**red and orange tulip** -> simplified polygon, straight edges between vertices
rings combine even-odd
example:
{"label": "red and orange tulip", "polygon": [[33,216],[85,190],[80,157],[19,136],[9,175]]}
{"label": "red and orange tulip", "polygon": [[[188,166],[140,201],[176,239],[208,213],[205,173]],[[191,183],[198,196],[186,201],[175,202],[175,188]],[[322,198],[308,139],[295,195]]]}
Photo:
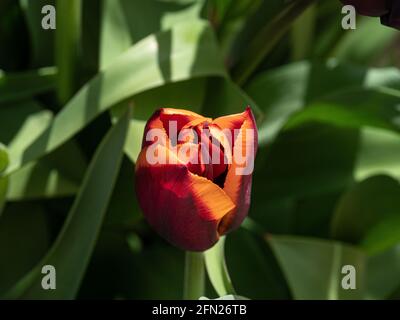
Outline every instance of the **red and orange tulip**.
{"label": "red and orange tulip", "polygon": [[258,144],[256,124],[251,109],[247,108],[243,113],[211,119],[189,111],[169,108],[164,108],[155,112],[146,124],[141,151],[137,160],[135,184],[139,203],[149,224],[163,237],[171,243],[185,250],[202,251],[214,246],[220,236],[239,227],[249,211],[253,163]]}

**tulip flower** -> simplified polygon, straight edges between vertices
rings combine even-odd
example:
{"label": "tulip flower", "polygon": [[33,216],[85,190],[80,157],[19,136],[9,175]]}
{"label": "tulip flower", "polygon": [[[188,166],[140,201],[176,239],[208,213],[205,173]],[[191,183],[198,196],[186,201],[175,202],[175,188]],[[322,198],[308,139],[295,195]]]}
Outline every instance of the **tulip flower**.
{"label": "tulip flower", "polygon": [[186,110],[165,108],[157,110],[148,121],[145,128],[141,151],[136,162],[135,175],[135,187],[140,206],[148,222],[161,236],[174,245],[187,251],[203,251],[213,246],[218,240],[220,236],[238,228],[248,213],[250,201],[252,173],[258,142],[256,124],[251,109],[247,108],[243,113],[220,117],[214,120]]}
{"label": "tulip flower", "polygon": [[382,24],[399,29],[400,29],[400,2],[397,0],[341,0],[342,3],[346,5],[350,5],[354,6],[357,12],[362,15],[376,17],[381,17]]}

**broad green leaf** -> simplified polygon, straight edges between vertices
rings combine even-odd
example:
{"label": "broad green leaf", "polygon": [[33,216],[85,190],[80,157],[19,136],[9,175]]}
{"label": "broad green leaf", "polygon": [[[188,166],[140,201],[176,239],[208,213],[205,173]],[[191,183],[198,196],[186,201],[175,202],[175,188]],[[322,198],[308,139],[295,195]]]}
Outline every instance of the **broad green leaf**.
{"label": "broad green leaf", "polygon": [[373,128],[363,128],[361,131],[359,149],[356,162],[355,164],[354,175],[355,180],[360,181],[370,176],[380,174],[385,174],[400,180],[400,151],[396,151],[400,148],[400,137],[398,133],[394,133],[390,131]]}
{"label": "broad green leaf", "polygon": [[241,113],[245,110],[246,106],[250,106],[255,116],[257,123],[261,123],[263,119],[263,113],[255,102],[238,86],[228,79],[218,78],[214,77],[209,80],[207,87],[207,94],[205,99],[202,113],[212,118],[237,113]]}
{"label": "broad green leaf", "polygon": [[13,285],[36,265],[45,254],[51,244],[52,237],[52,233],[44,206],[38,202],[19,202],[17,203],[8,203],[0,219],[0,262],[0,292],[0,296],[6,293]]}
{"label": "broad green leaf", "polygon": [[29,101],[23,101],[5,106],[0,108],[0,133],[1,141],[7,145],[11,153],[15,152],[16,153],[20,152],[24,149],[42,133],[49,125],[53,116],[51,111],[42,108],[37,102],[27,100]]}
{"label": "broad green leaf", "polygon": [[[274,236],[267,237],[285,275],[294,298],[297,299],[318,299],[323,300],[327,299],[331,300],[342,299],[360,299],[364,297],[365,283],[365,258],[362,252],[353,247],[337,242],[290,236]],[[356,289],[352,290],[344,290],[342,287],[342,280],[345,275],[341,272],[344,265],[350,265],[355,267],[355,279]]]}
{"label": "broad green leaf", "polygon": [[[75,297],[90,259],[114,186],[122,158],[124,144],[129,122],[129,113],[127,113],[108,133],[98,148],[88,169],[81,188],[65,223],[54,244],[42,261],[14,286],[7,296],[11,298],[34,299],[71,299]],[[41,285],[41,269],[43,265],[53,265],[56,269],[58,275],[57,282],[57,290],[42,290]]]}
{"label": "broad green leaf", "polygon": [[233,45],[239,34],[245,26],[247,21],[251,19],[256,11],[260,9],[263,1],[259,0],[217,0],[217,1],[208,1],[208,17],[212,22],[216,29],[222,50],[228,61],[232,58],[230,55]]}
{"label": "broad green leaf", "polygon": [[[135,196],[135,190],[134,183],[135,179],[134,170],[134,164],[126,158],[124,158],[121,167],[112,195],[104,223],[105,227],[110,228],[119,228],[123,230],[126,228],[134,228],[144,217]],[[128,131],[127,138],[128,140],[129,135],[136,135],[139,133]]]}
{"label": "broad green leaf", "polygon": [[[246,92],[250,95],[265,114],[264,119],[259,128],[259,140],[262,145],[273,141],[276,136],[291,115],[308,105],[319,101],[332,100],[336,97],[352,94],[346,90],[362,91],[361,88],[374,89],[383,87],[396,89],[400,89],[400,72],[395,68],[385,68],[381,69],[375,68],[368,68],[339,63],[331,60],[326,63],[316,63],[302,62],[291,64],[261,73],[245,87]],[[394,95],[390,91],[389,95]]]}
{"label": "broad green leaf", "polygon": [[42,160],[38,162],[29,163],[21,169],[9,176],[9,185],[7,193],[7,200],[12,201],[17,201],[31,199],[61,197],[70,196],[76,194],[79,188],[79,182],[68,177],[62,174],[62,172],[49,161]]}
{"label": "broad green leaf", "polygon": [[[342,61],[350,61],[354,63],[366,63],[377,57],[377,55],[383,52],[391,42],[395,40],[395,38],[398,34],[396,30],[380,25],[376,18],[358,17],[357,24],[357,29],[351,32],[346,32],[343,38],[337,44],[331,55]],[[364,40],[368,38],[368,42]]]}
{"label": "broad green leaf", "polygon": [[400,245],[396,245],[381,253],[369,257],[367,263],[367,288],[366,299],[384,299],[389,298],[391,294],[395,292],[396,289],[400,288]]}
{"label": "broad green leaf", "polygon": [[354,185],[348,192],[343,195],[338,204],[334,214],[331,227],[333,236],[338,239],[360,243],[368,252],[372,253],[381,252],[399,242],[400,242],[400,185],[398,181],[383,175],[378,175],[366,179]]}
{"label": "broad green leaf", "polygon": [[132,162],[135,163],[138,157],[141,150],[143,135],[146,123],[146,121],[145,121],[133,119],[130,122],[129,129],[129,133],[127,139],[126,138],[125,152]]}
{"label": "broad green leaf", "polygon": [[[153,33],[168,29],[181,22],[198,19],[200,16],[200,12],[204,4],[205,0],[171,0],[167,1],[159,0],[151,0],[147,1],[137,0],[105,0],[103,3],[103,11],[101,27],[101,37],[100,52],[101,68],[103,69],[111,63],[118,56],[137,42]],[[145,15],[146,19],[142,19]]]}
{"label": "broad green leaf", "polygon": [[274,256],[270,248],[265,243],[264,239],[247,231],[241,228],[227,235],[225,245],[225,252],[226,262],[232,282],[237,293],[250,299],[286,299],[290,298],[290,294],[286,282]]}
{"label": "broad green leaf", "polygon": [[[267,22],[255,35],[251,41],[247,45],[247,50],[235,68],[233,73],[233,77],[238,84],[244,84],[247,80],[277,43],[283,37],[297,17],[312,4],[313,0],[298,0],[287,3],[281,10],[272,20]],[[264,39],[270,39],[267,41]]]}
{"label": "broad green leaf", "polygon": [[264,144],[273,141],[281,128],[289,116],[294,112],[301,109],[303,106],[307,88],[307,83],[310,71],[310,64],[302,62],[285,66],[274,70],[263,73],[252,81],[249,85],[245,87],[246,92],[252,97],[264,114],[263,122],[259,128],[259,136],[260,144]]}
{"label": "broad green leaf", "polygon": [[225,242],[225,237],[221,237],[217,244],[213,247],[204,252],[206,268],[207,270],[208,276],[215,290],[218,294],[220,296],[231,294],[235,294],[232,282],[229,275],[225,260],[224,246]]}
{"label": "broad green leaf", "polygon": [[9,159],[7,151],[4,145],[0,143],[0,174],[4,172],[9,164]]}
{"label": "broad green leaf", "polygon": [[180,24],[168,31],[155,35],[150,36],[138,43],[123,54],[79,91],[67,104],[64,108],[54,119],[50,127],[43,132],[39,138],[20,154],[11,157],[10,165],[8,172],[14,171],[29,162],[37,159],[57,148],[81,130],[100,114],[114,105],[143,91],[171,82],[181,81],[189,78],[213,75],[225,77],[225,71],[220,61],[213,35],[207,23],[198,21]]}
{"label": "broad green leaf", "polygon": [[395,245],[400,243],[400,214],[386,217],[371,227],[367,234],[361,242],[361,246],[366,249],[369,253],[377,253],[382,252]]}
{"label": "broad green leaf", "polygon": [[368,68],[364,66],[355,65],[341,62],[335,59],[331,59],[324,63],[314,63],[310,65],[310,70],[308,81],[307,93],[305,102],[308,104],[319,100],[322,98],[329,98],[341,93],[345,93],[349,91],[363,88],[368,89],[386,87],[396,89],[400,89],[400,71],[396,68]]}
{"label": "broad green leaf", "polygon": [[153,113],[156,110],[161,107],[170,107],[190,110],[198,113],[202,113],[202,107],[205,99],[207,80],[204,78],[196,78],[194,79],[171,83],[146,91],[135,96],[132,102],[134,104],[133,117],[135,119],[147,121]]}
{"label": "broad green leaf", "polygon": [[314,3],[303,12],[297,19],[293,24],[291,32],[291,55],[293,61],[300,61],[310,56],[313,47],[315,42],[315,32],[317,16],[317,4]]}
{"label": "broad green leaf", "polygon": [[282,132],[270,146],[259,150],[254,175],[254,188],[253,195],[259,205],[271,198],[275,199],[296,198],[339,191],[352,181],[354,164],[356,157],[359,138],[359,134],[356,129],[348,128],[341,128],[316,122],[317,123],[309,123],[304,126]]}
{"label": "broad green leaf", "polygon": [[[247,50],[249,42],[253,39],[254,35],[257,33],[280,12],[285,5],[286,0],[255,1],[247,0],[216,0],[208,2],[211,9],[208,14],[209,18],[216,27],[223,50],[227,50],[225,59],[229,66],[234,66]],[[225,9],[220,3],[226,2]],[[221,23],[222,25],[222,31],[219,30]],[[214,5],[215,9],[211,6]]]}
{"label": "broad green leaf", "polygon": [[[86,162],[79,148],[74,141],[70,141],[54,152],[37,162],[27,164],[22,168],[9,176],[9,188],[7,194],[8,200],[20,200],[30,198],[53,197],[70,195],[76,193],[77,190],[86,168]],[[11,157],[24,151],[50,124],[53,117],[51,112],[42,108],[39,104],[29,101],[25,101],[20,103],[0,108],[0,135],[8,145]]]}
{"label": "broad green leaf", "polygon": [[52,67],[47,67],[31,71],[15,73],[5,73],[0,71],[0,104],[6,104],[27,99],[39,94],[53,90],[55,87],[56,74],[57,74],[56,68]]}
{"label": "broad green leaf", "polygon": [[334,94],[330,97],[316,101],[303,110],[298,112],[292,116],[286,124],[284,129],[296,127],[305,123],[318,121],[335,125],[353,128],[370,127],[375,127],[400,132],[400,120],[399,122],[400,111],[398,105],[400,97],[400,90],[383,89],[360,89],[350,90],[340,93]]}

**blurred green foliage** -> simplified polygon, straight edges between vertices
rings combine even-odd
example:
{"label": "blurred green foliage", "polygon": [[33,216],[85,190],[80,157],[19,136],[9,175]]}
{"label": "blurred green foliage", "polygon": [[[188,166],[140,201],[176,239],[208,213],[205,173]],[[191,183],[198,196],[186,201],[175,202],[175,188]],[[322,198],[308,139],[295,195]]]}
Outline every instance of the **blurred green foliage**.
{"label": "blurred green foliage", "polygon": [[[33,298],[180,299],[183,287],[183,253],[167,244],[152,231],[144,220],[134,196],[134,163],[139,152],[145,120],[160,106],[189,109],[211,117],[240,112],[249,104],[257,117],[260,143],[255,169],[250,214],[242,227],[205,254],[208,274],[206,295],[211,298],[232,293],[254,299],[375,299],[400,298],[400,63],[400,33],[382,26],[376,19],[358,17],[356,30],[346,31],[341,28],[340,2],[311,0],[73,0],[3,0],[0,7],[0,297]],[[39,289],[42,264],[53,264],[60,272],[56,293]],[[57,30],[43,30],[41,7],[46,4],[56,5]],[[342,265],[354,265],[357,271],[357,290],[342,290]]]}

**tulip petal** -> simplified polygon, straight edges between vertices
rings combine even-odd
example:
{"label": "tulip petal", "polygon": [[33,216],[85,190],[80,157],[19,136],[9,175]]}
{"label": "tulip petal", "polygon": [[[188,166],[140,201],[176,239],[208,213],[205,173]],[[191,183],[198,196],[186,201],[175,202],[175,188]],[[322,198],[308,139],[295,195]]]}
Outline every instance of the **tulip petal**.
{"label": "tulip petal", "polygon": [[177,127],[177,132],[178,132],[187,124],[193,121],[199,120],[203,121],[207,119],[206,118],[196,113],[190,111],[178,109],[168,108],[164,108],[160,114],[160,120],[162,121],[163,125],[169,136],[170,136],[169,129],[171,120],[172,121],[176,121]]}
{"label": "tulip petal", "polygon": [[[150,225],[171,243],[185,250],[201,251],[211,247],[220,238],[217,230],[220,220],[236,207],[229,196],[219,187],[210,180],[191,173],[183,163],[171,164],[149,164],[146,159],[146,148],[144,148],[139,155],[136,167],[136,188],[140,205]],[[177,157],[171,152],[166,150],[170,157]]]}
{"label": "tulip petal", "polygon": [[251,110],[248,106],[245,111],[241,113],[230,115],[220,117],[213,120],[212,123],[217,125],[222,129],[230,129],[232,130],[241,128],[244,122],[248,117],[249,110],[251,114]]}
{"label": "tulip petal", "polygon": [[152,142],[146,141],[146,137],[149,130],[156,129],[163,130],[167,136],[170,136],[169,127],[170,129],[170,121],[176,121],[177,127],[177,134],[188,123],[194,121],[198,119],[204,120],[208,119],[196,113],[189,111],[181,109],[166,108],[162,108],[155,111],[148,121],[145,127],[143,139],[142,144],[142,148],[151,144]]}
{"label": "tulip petal", "polygon": [[[235,152],[241,152],[246,155],[246,161],[254,161],[258,145],[258,141],[257,130],[255,120],[250,108],[247,108],[245,112],[241,116],[245,118],[240,129],[240,132],[234,143],[234,155],[232,163],[229,168],[223,188],[226,193],[232,200],[236,204],[236,208],[222,219],[219,228],[219,232],[221,235],[238,228],[247,215],[250,204],[250,200],[252,176],[252,172],[245,174],[238,174],[238,170],[242,167],[235,157]],[[247,129],[251,129],[253,133],[249,138],[246,134]],[[248,152],[252,150],[252,155]],[[241,143],[237,142],[241,139]]]}

